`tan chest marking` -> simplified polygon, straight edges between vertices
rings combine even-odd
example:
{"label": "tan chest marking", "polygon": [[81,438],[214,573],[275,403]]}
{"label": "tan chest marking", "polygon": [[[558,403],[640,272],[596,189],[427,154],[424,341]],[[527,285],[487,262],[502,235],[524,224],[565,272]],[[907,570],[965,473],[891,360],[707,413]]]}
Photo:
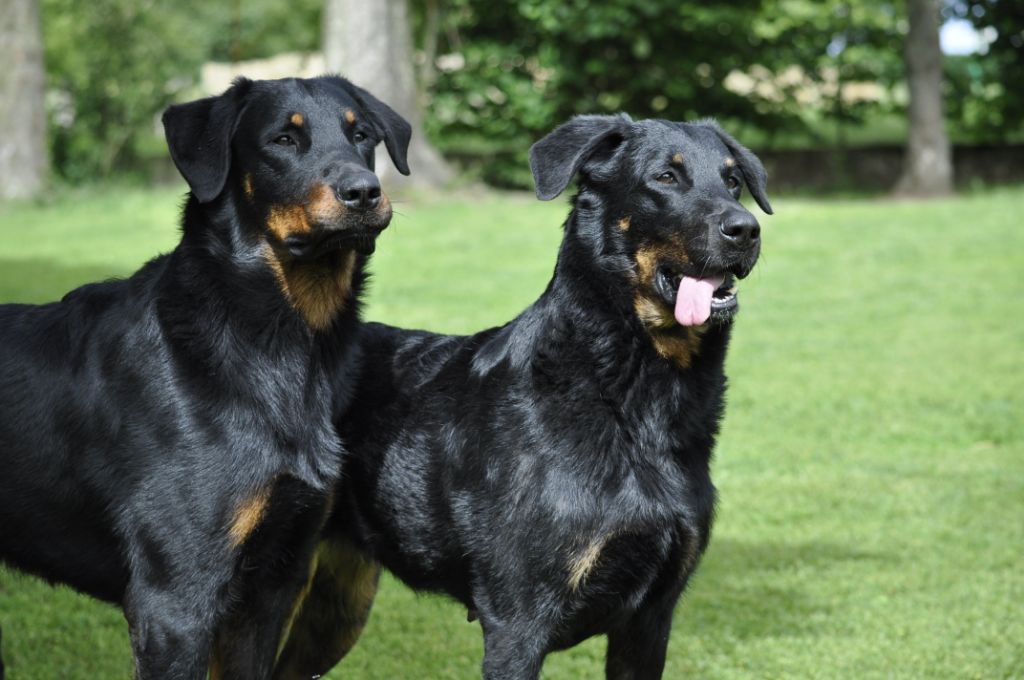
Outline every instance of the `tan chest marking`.
{"label": "tan chest marking", "polygon": [[267,244],[264,254],[284,294],[291,304],[313,330],[320,331],[327,329],[336,316],[346,308],[351,293],[356,261],[356,251],[345,251],[329,255],[312,262],[300,262],[280,257],[274,249]]}

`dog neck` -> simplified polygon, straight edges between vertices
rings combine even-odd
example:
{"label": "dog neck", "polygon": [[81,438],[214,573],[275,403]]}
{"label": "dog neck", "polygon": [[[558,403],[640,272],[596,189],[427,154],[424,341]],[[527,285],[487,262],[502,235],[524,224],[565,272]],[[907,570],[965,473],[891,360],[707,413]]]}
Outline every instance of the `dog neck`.
{"label": "dog neck", "polygon": [[[299,260],[268,242],[262,229],[248,227],[239,222],[238,214],[247,219],[251,217],[229,191],[209,204],[200,204],[193,195],[189,197],[185,210],[188,216],[181,246],[199,254],[197,261],[209,263],[209,270],[179,279],[184,283],[198,289],[205,299],[221,288],[236,288],[235,294],[225,293],[224,298],[235,301],[225,309],[227,315],[237,317],[241,325],[285,324],[290,317],[316,335],[324,335],[342,320],[357,315],[358,294],[364,275],[365,257],[352,250],[337,251],[314,259]],[[272,285],[275,291],[269,296],[253,296],[250,291],[262,289]],[[279,305],[267,305],[266,300],[275,297],[280,301]],[[250,299],[261,301],[258,307],[244,305]]]}
{"label": "dog neck", "polygon": [[354,306],[355,298],[354,287],[357,269],[362,270],[361,259],[354,250],[344,250],[330,253],[311,261],[300,261],[266,243],[264,247],[264,256],[286,300],[299,314],[314,332],[323,332],[329,329],[333,323],[346,309]]}

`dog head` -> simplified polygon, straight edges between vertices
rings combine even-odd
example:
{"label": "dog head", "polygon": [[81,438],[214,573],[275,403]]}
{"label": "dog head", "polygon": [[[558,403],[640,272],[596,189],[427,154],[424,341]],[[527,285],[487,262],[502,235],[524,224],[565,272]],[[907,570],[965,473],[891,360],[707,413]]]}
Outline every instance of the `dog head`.
{"label": "dog head", "polygon": [[760,227],[757,220],[739,201],[744,185],[764,212],[772,213],[765,191],[767,177],[760,160],[712,121],[681,123],[659,120],[633,121],[625,116],[579,116],[554,131],[531,147],[531,161],[538,197],[546,201],[560,194],[578,173],[580,178],[576,209],[595,210],[602,216],[601,250],[623,254],[629,258],[636,311],[648,328],[667,328],[729,322],[738,308],[734,285],[751,271],[760,253]]}
{"label": "dog head", "polygon": [[406,157],[411,134],[410,125],[387,105],[340,77],[329,77],[256,81],[240,79],[221,95],[170,107],[162,116],[171,156],[199,204],[208,204],[227,199],[235,203],[239,214],[250,215],[270,245],[298,259],[314,259],[341,249],[372,253],[376,237],[391,221],[391,207],[374,172],[374,149],[382,140],[399,172],[409,174]]}

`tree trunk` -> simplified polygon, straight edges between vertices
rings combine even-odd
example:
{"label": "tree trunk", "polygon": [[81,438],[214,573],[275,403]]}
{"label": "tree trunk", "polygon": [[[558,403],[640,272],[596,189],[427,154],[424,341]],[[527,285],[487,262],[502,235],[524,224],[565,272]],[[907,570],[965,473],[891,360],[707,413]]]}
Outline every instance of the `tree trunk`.
{"label": "tree trunk", "polygon": [[381,146],[376,171],[391,184],[412,184],[418,186],[436,187],[450,180],[453,174],[445,161],[424,136],[413,60],[411,31],[408,15],[407,0],[326,0],[323,24],[323,49],[327,68],[346,77],[356,84],[367,89],[406,118],[412,126],[413,135],[408,158],[411,174],[407,181],[396,171]]}
{"label": "tree trunk", "polygon": [[910,97],[908,115],[909,133],[903,172],[896,189],[899,194],[925,197],[950,194],[953,174],[950,144],[945,130],[942,89],[943,59],[939,41],[939,17],[942,0],[907,0],[909,29],[905,42],[904,56]]}
{"label": "tree trunk", "polygon": [[49,165],[46,142],[45,79],[38,0],[0,0],[0,122],[0,130],[4,131],[0,139],[0,199],[35,197],[42,191],[47,180]]}

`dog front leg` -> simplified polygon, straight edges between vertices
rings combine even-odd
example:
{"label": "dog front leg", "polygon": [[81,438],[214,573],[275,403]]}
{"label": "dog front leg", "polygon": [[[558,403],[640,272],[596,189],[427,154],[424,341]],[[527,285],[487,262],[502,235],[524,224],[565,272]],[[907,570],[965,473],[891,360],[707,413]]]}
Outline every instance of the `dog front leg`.
{"label": "dog front leg", "polygon": [[[144,591],[139,588],[130,588],[125,609],[135,661],[135,680],[205,680],[210,653],[214,623],[214,593],[208,593],[206,597],[184,597],[179,593],[160,591]],[[195,606],[183,606],[184,601],[189,601]]]}
{"label": "dog front leg", "polygon": [[490,625],[483,619],[485,654],[483,664],[483,680],[538,680],[546,653],[547,637],[539,630],[536,622],[529,624],[513,624]]}
{"label": "dog front leg", "polygon": [[642,609],[624,625],[609,632],[606,662],[606,680],[661,680],[664,669],[675,601],[672,597],[670,602],[663,602]]}

